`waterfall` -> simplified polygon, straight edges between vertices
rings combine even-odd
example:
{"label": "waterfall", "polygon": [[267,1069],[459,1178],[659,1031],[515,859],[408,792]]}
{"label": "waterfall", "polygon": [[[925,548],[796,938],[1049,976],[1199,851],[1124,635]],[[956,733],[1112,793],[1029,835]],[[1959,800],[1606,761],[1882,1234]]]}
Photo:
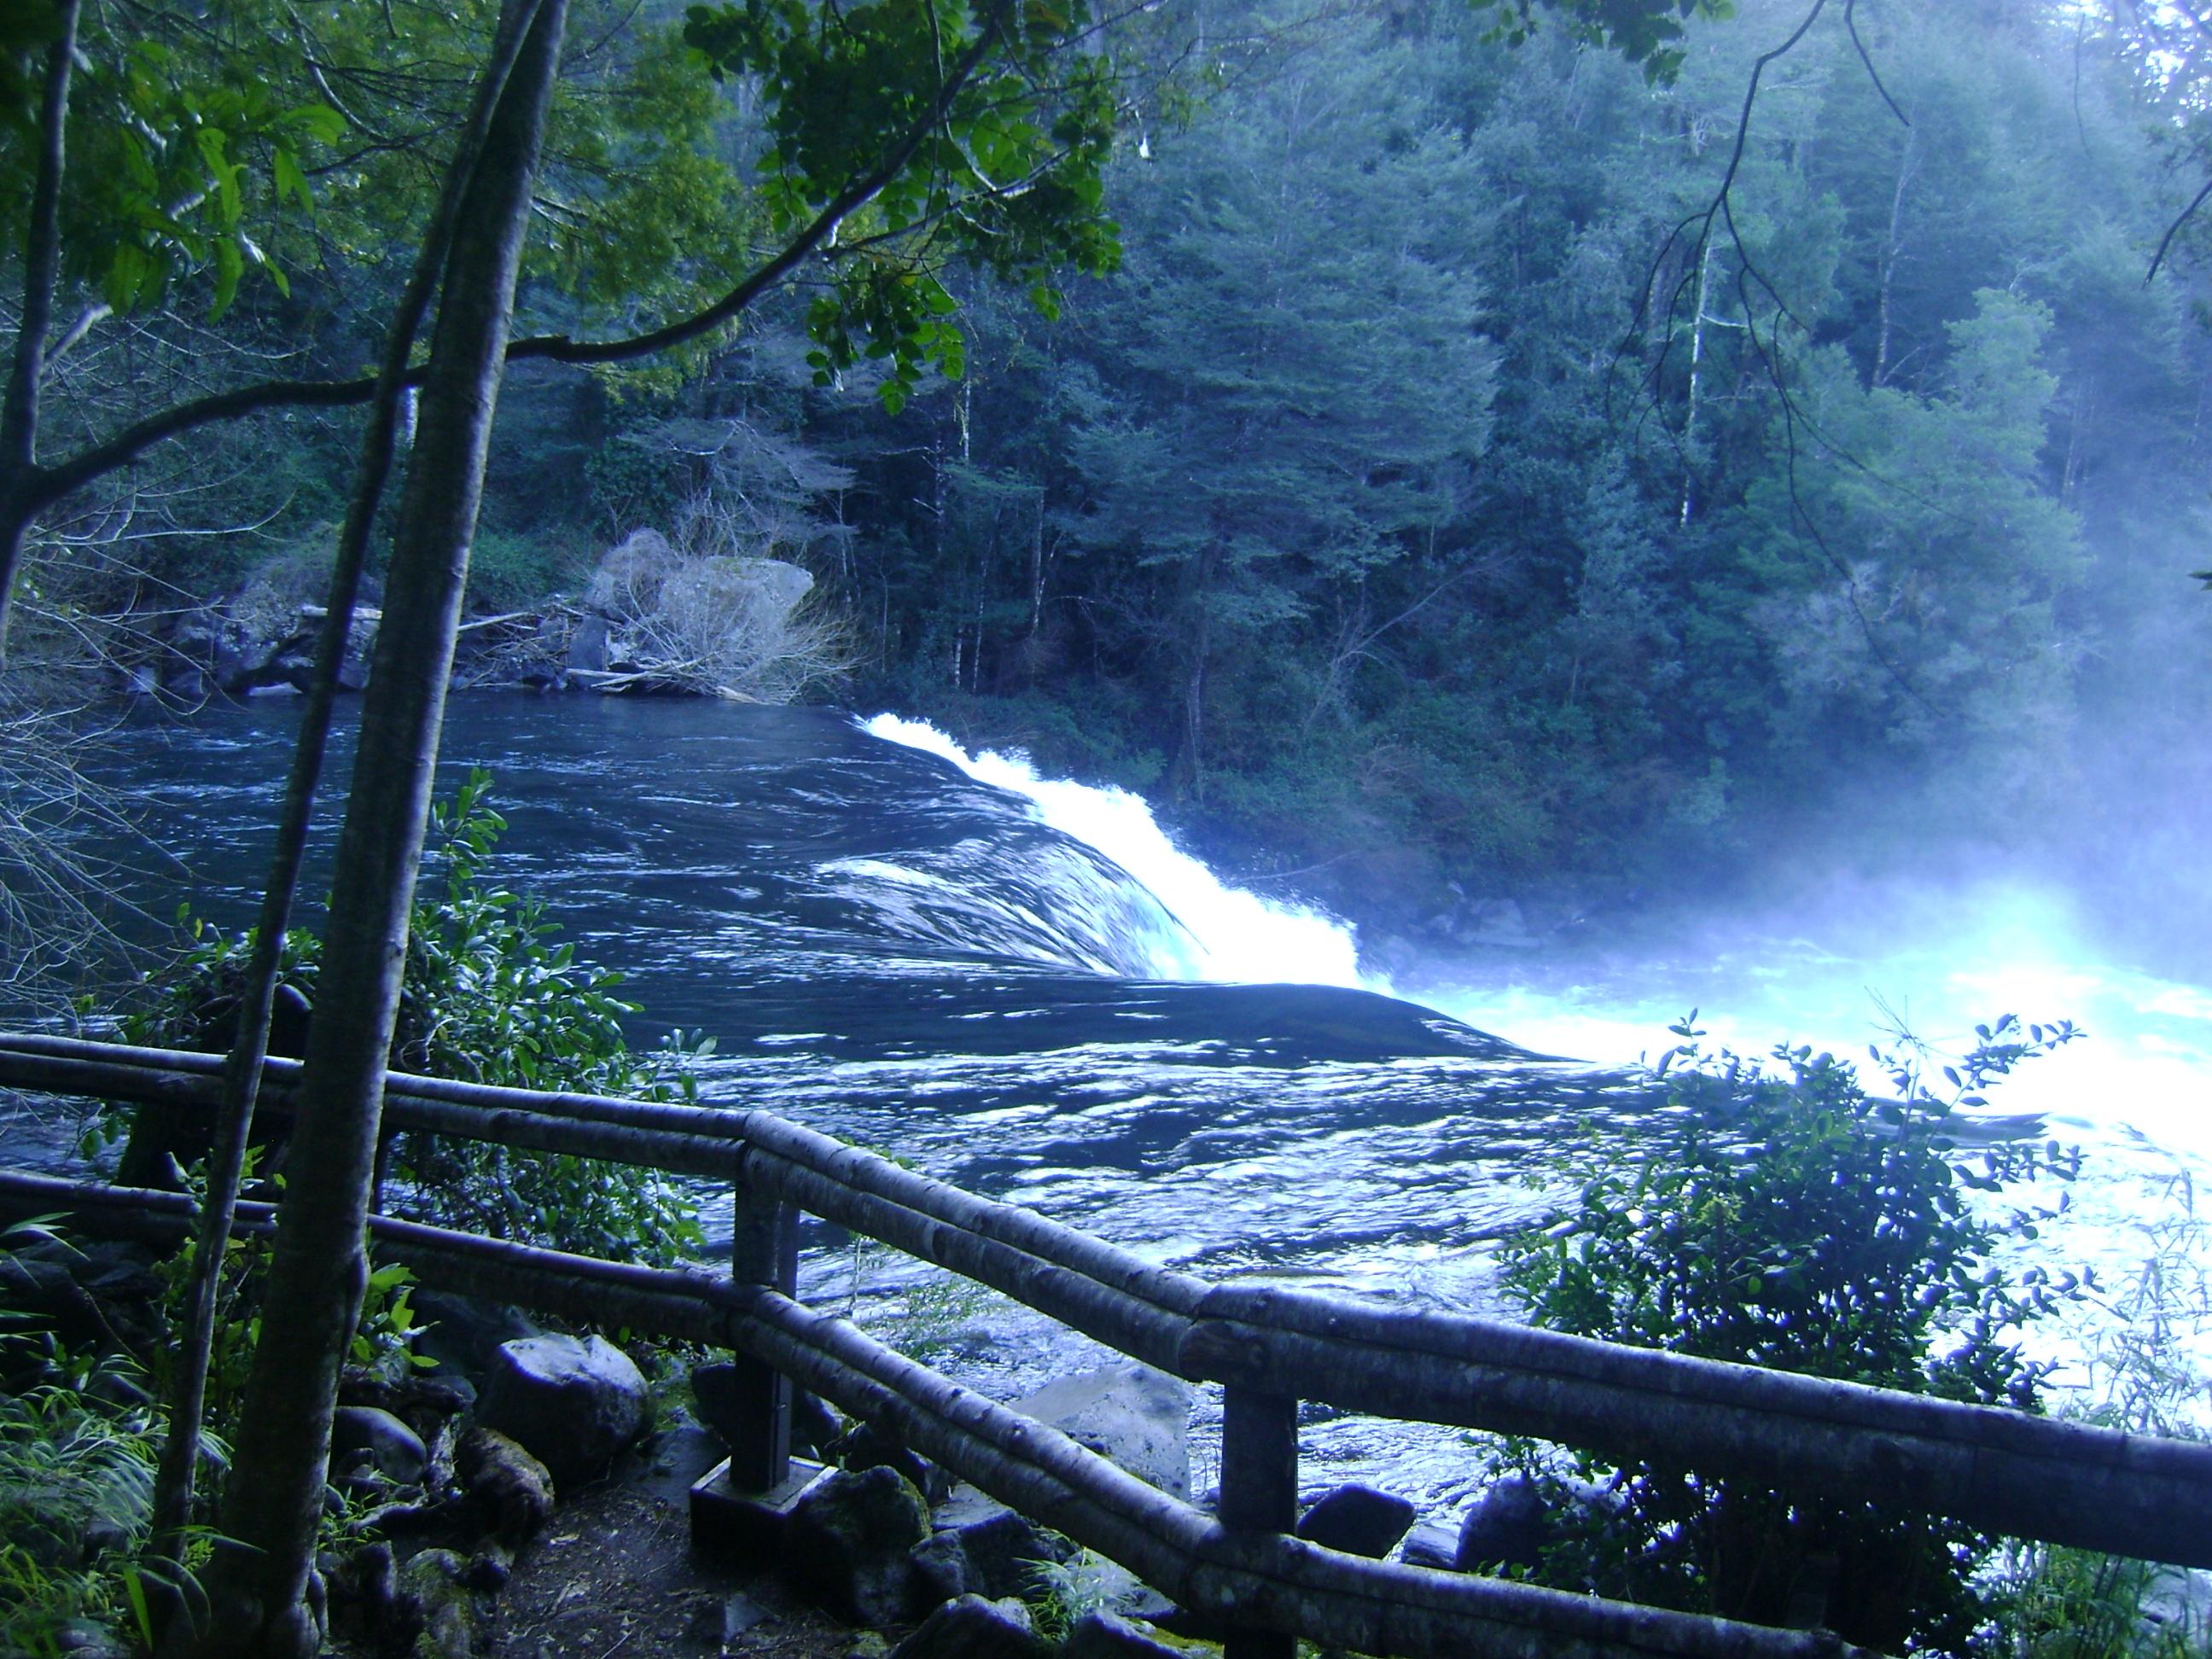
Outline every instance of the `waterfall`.
{"label": "waterfall", "polygon": [[1156,901],[1160,915],[1138,941],[1145,977],[1176,981],[1312,983],[1389,992],[1388,985],[1359,971],[1354,932],[1349,926],[1305,907],[1281,902],[1229,885],[1199,860],[1175,846],[1143,799],[1124,789],[1041,777],[1024,755],[989,750],[971,755],[944,732],[926,723],[883,713],[861,723],[877,738],[939,756],[975,781],[1019,798],[1033,819],[1089,848]]}

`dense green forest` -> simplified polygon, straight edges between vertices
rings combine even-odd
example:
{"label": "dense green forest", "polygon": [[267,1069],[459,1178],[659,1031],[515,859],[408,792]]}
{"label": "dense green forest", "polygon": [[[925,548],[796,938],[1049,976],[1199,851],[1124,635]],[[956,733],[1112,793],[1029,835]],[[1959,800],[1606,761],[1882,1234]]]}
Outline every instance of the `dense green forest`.
{"label": "dense green forest", "polygon": [[[917,714],[1150,793],[1251,877],[1281,872],[1355,909],[1390,911],[1451,879],[1487,890],[1561,878],[1645,884],[1786,839],[2024,838],[2057,823],[2095,856],[2172,857],[2156,806],[2200,796],[2209,605],[2197,599],[2212,365],[2194,224],[2147,282],[2154,252],[2200,182],[2190,143],[2203,86],[2151,17],[2080,4],[1869,3],[1825,16],[1765,70],[1737,147],[1753,65],[1803,21],[1799,4],[1751,0],[1731,19],[1693,25],[1671,84],[1553,27],[1516,49],[1458,4],[1194,9],[1123,26],[1119,138],[1102,184],[1122,252],[1052,286],[1023,264],[953,258],[927,266],[959,320],[917,358],[810,360],[808,282],[764,301],[734,336],[638,368],[519,368],[506,388],[471,583],[479,613],[582,585],[603,550],[647,526],[702,552],[763,553],[805,564],[851,667],[828,696]],[[575,53],[519,333],[613,312],[647,325],[726,281],[765,207],[741,182],[765,142],[748,100],[688,71],[676,17]],[[149,649],[90,619],[132,610],[135,625],[287,569],[307,593],[342,508],[352,427],[345,412],[292,412],[203,432],[76,498],[34,547],[18,646],[65,653],[94,632],[126,659]],[[245,374],[354,368],[401,273],[410,161],[364,140],[313,173],[317,209],[269,246],[289,292],[249,273],[220,316],[185,297],[117,339],[103,330],[58,366],[58,432]]]}

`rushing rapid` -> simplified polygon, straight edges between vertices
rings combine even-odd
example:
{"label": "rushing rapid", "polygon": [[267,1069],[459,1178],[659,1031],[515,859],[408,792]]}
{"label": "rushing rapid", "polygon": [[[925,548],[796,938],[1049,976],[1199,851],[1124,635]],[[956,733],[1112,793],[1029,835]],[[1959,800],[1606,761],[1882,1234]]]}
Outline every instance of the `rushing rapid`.
{"label": "rushing rapid", "polygon": [[[1264,1277],[1428,1305],[1497,1312],[1488,1265],[1496,1238],[1542,1211],[1551,1152],[1565,1134],[1631,1126],[1652,1102],[1627,1066],[1693,1004],[1717,1040],[1755,1053],[1784,1038],[1856,1049],[1892,1006],[1924,1037],[1943,1041],[1999,1012],[2078,1019],[2094,1033],[1992,1100],[1996,1133],[2049,1130],[2093,1148],[2074,1223],[2044,1246],[2123,1274],[2149,1213],[2191,1194],[2212,1136],[2192,1112],[2212,1072],[2212,996],[2193,987],[2102,966],[2018,903],[1980,939],[1953,916],[1925,949],[1866,953],[1812,934],[1715,930],[1607,951],[1553,940],[1420,963],[1390,981],[1363,969],[1353,931],[1332,917],[1243,891],[1176,847],[1137,796],[1042,778],[1018,757],[967,753],[939,732],[896,717],[672,702],[479,696],[454,700],[446,722],[444,782],[483,765],[510,827],[497,853],[501,878],[537,892],[581,955],[623,972],[647,1043],[674,1027],[716,1039],[701,1079],[710,1102],[769,1107],[1199,1273]],[[283,702],[258,702],[147,728],[117,775],[150,796],[153,835],[178,860],[141,878],[146,910],[167,916],[181,896],[222,924],[247,919],[297,713]],[[1086,1345],[1001,1303],[821,1227],[811,1234],[802,1291],[994,1391],[1021,1387],[1079,1360]],[[1443,1431],[1349,1420],[1308,1426],[1309,1477],[1375,1479],[1447,1510],[1476,1481],[1465,1447]]]}

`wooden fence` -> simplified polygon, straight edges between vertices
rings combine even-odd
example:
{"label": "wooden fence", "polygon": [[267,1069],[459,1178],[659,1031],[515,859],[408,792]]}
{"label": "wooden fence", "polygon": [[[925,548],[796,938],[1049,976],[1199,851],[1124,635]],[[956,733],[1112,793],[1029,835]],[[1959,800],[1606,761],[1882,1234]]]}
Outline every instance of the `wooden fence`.
{"label": "wooden fence", "polygon": [[[794,1382],[871,1420],[1000,1499],[1127,1566],[1181,1605],[1232,1626],[1231,1659],[1285,1659],[1295,1635],[1372,1655],[1796,1656],[1844,1652],[1835,1638],[1639,1607],[1504,1581],[1364,1560],[1296,1540],[1297,1413],[1303,1399],[1369,1414],[1544,1437],[1628,1460],[1662,1445],[1669,1460],[1820,1496],[1920,1507],[1996,1532],[2197,1567],[2212,1566],[2212,1448],[1850,1384],[1627,1347],[1483,1319],[1370,1307],[1310,1292],[1218,1285],[1152,1265],[1099,1239],[922,1176],[771,1114],[506,1089],[392,1073],[385,1097],[387,1126],[612,1160],[732,1183],[738,1204],[731,1273],[641,1268],[380,1218],[377,1239],[428,1284],[732,1349],[746,1365],[756,1432],[733,1459],[733,1486],[769,1488],[788,1468],[788,1391]],[[1157,1491],[1052,1431],[972,1393],[793,1299],[801,1209],[975,1279],[1161,1370],[1224,1386],[1220,1514],[1211,1516]],[[0,1085],[123,1102],[208,1108],[219,1091],[222,1057],[0,1033]],[[179,1197],[18,1175],[0,1180],[0,1203],[174,1230],[187,1212]],[[264,1106],[289,1110],[298,1065],[271,1061]]]}

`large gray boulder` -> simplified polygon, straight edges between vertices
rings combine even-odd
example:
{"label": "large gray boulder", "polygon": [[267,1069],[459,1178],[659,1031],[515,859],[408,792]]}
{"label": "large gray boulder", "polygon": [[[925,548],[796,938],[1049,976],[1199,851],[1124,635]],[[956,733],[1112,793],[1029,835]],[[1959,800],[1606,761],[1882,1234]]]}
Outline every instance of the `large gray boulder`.
{"label": "large gray boulder", "polygon": [[1332,1550],[1378,1559],[1385,1557],[1411,1526],[1417,1513],[1415,1505],[1407,1499],[1364,1485],[1351,1483],[1332,1489],[1307,1510],[1296,1528],[1297,1537]]}
{"label": "large gray boulder", "polygon": [[641,1437],[649,1417],[649,1396],[644,1376],[625,1352],[605,1338],[547,1335],[508,1341],[497,1347],[479,1399],[477,1422],[508,1436],[544,1464],[558,1484],[565,1486],[600,1473],[613,1457]]}
{"label": "large gray boulder", "polygon": [[987,1597],[1023,1596],[1036,1589],[1036,1563],[1065,1563],[1074,1557],[1078,1547],[1066,1537],[1000,1505],[988,1511],[939,1528],[937,1537],[957,1540],[975,1580]]}
{"label": "large gray boulder", "polygon": [[1013,1405],[1012,1409],[1056,1429],[1171,1496],[1187,1498],[1189,1486],[1188,1425],[1192,1400],[1188,1384],[1163,1372],[1133,1362],[1059,1380]]}
{"label": "large gray boulder", "polygon": [[1469,1511],[1462,1522],[1453,1565],[1461,1571],[1476,1571],[1501,1564],[1533,1568],[1541,1565],[1541,1550],[1556,1539],[1556,1530],[1536,1484],[1524,1475],[1509,1474],[1493,1483]]}
{"label": "large gray boulder", "polygon": [[556,1498],[553,1479],[544,1465],[508,1437],[479,1424],[462,1437],[455,1452],[454,1470],[465,1492],[490,1530],[495,1546],[512,1555],[535,1536],[552,1514]]}
{"label": "large gray boulder", "polygon": [[428,1455],[422,1438],[407,1424],[388,1410],[367,1406],[343,1405],[336,1409],[331,1431],[331,1461],[335,1468],[359,1470],[365,1464],[395,1486],[413,1486],[422,1480]]}
{"label": "large gray boulder", "polygon": [[938,1606],[912,1633],[891,1650],[890,1659],[1030,1659],[1041,1652],[1027,1608],[1017,1599],[989,1600],[967,1594]]}
{"label": "large gray boulder", "polygon": [[862,1472],[831,1471],[808,1486],[793,1508],[788,1525],[788,1556],[795,1571],[831,1612],[857,1626],[880,1626],[902,1622],[914,1609],[918,1583],[912,1552],[930,1535],[928,1508],[920,1491],[890,1468],[879,1467]]}
{"label": "large gray boulder", "polygon": [[1101,1610],[1085,1614],[1072,1628],[1060,1650],[1060,1659],[1188,1659],[1190,1649],[1166,1642],[1149,1628],[1109,1611]]}

